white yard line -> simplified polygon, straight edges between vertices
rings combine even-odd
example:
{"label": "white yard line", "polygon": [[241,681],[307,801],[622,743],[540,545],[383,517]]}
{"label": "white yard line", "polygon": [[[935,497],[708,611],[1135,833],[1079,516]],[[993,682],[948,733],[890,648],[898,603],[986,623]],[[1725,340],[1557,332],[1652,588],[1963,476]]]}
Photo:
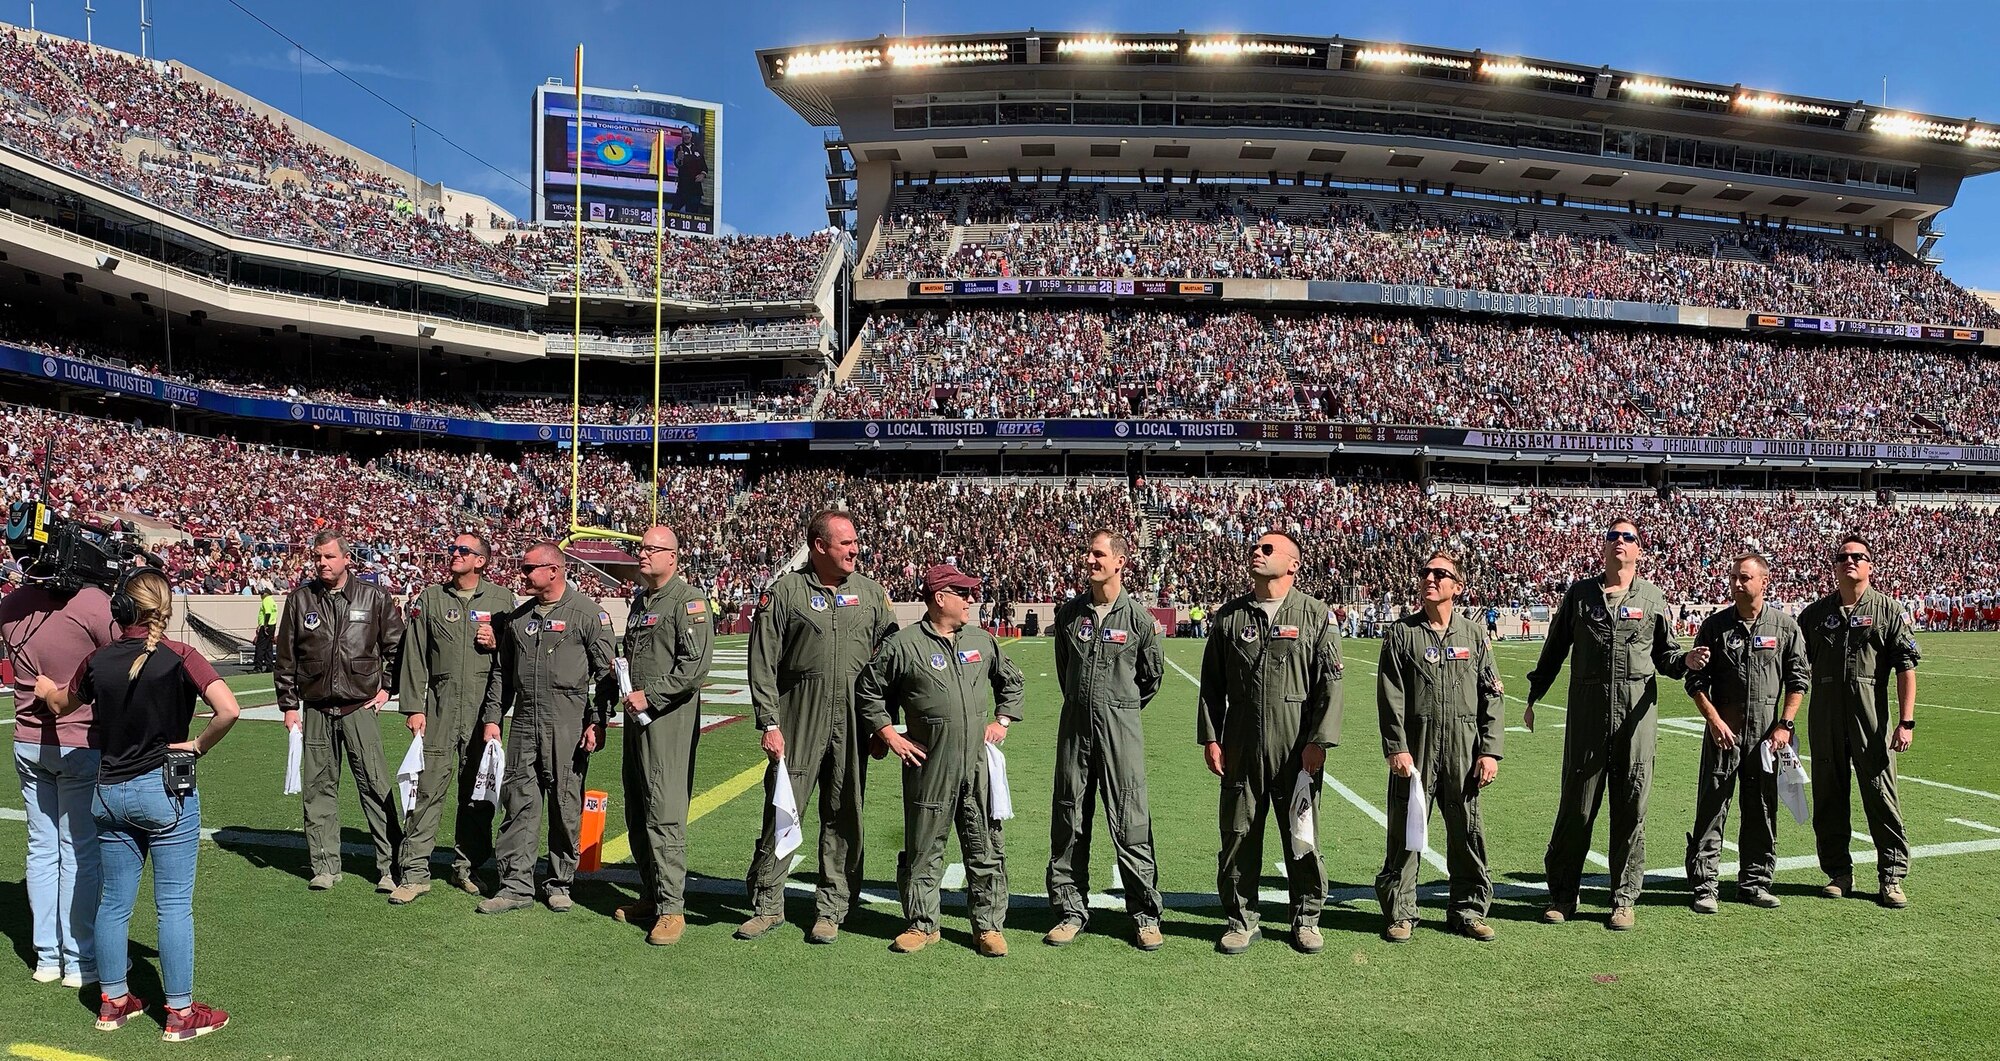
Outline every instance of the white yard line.
{"label": "white yard line", "polygon": [[2000,801],[2000,795],[1996,793],[1939,782],[1911,776],[1906,774],[1897,774],[1898,780],[1936,788],[1943,789],[1996,801]]}
{"label": "white yard line", "polygon": [[1978,821],[1953,817],[1945,820],[1949,822],[1989,833],[2000,834],[2000,828]]}

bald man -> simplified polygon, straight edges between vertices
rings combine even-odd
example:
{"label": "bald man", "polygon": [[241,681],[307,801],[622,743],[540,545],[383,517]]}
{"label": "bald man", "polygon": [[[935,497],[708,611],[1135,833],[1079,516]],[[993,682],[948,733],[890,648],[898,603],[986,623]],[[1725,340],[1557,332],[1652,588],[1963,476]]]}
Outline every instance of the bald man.
{"label": "bald man", "polygon": [[686,830],[700,727],[700,693],[712,661],[713,625],[706,597],[678,575],[678,538],[668,526],[649,527],[634,551],[639,561],[640,585],[632,599],[621,650],[629,666],[632,689],[621,701],[625,712],[623,774],[626,819],[634,860],[642,877],[639,901],[619,908],[614,916],[620,921],[647,926],[649,945],[677,944],[685,929]]}

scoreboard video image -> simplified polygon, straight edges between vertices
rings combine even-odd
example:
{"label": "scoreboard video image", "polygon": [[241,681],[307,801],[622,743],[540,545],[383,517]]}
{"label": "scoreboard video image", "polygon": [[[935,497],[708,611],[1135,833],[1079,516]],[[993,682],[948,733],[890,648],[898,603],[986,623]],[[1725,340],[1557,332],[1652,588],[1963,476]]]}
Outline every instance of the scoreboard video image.
{"label": "scoreboard video image", "polygon": [[[590,223],[653,227],[655,208],[664,190],[665,227],[682,233],[715,234],[721,209],[720,166],[721,105],[659,94],[584,88],[580,109],[574,87],[543,85],[535,92],[535,218],[539,221],[570,222],[578,216],[577,172],[581,168],[583,220]],[[656,160],[665,171],[663,188]]]}

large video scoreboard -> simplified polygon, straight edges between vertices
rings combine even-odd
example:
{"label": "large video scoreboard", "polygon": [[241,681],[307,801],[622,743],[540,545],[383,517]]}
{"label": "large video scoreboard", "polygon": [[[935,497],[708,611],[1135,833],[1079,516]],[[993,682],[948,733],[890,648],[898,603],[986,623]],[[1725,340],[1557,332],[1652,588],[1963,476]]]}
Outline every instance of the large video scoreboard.
{"label": "large video scoreboard", "polygon": [[721,218],[721,105],[657,93],[583,88],[580,109],[575,87],[544,84],[534,92],[534,220],[569,223],[577,218],[577,169],[581,160],[583,220],[588,223],[653,228],[659,192],[654,156],[657,149],[665,169],[665,228],[676,232],[717,235]]}

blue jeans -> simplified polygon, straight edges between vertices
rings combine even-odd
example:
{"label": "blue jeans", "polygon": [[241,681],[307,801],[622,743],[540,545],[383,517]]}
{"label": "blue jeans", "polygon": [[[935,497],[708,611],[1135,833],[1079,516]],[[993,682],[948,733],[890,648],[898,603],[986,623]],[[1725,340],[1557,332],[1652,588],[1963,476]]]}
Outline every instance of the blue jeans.
{"label": "blue jeans", "polygon": [[104,996],[114,999],[126,995],[129,970],[128,931],[145,861],[152,855],[161,972],[168,1007],[183,1008],[192,1003],[194,962],[192,904],[200,829],[199,793],[178,799],[166,793],[160,769],[126,782],[97,786],[93,807],[98,827],[103,874],[103,892],[97,915],[95,940]]}
{"label": "blue jeans", "polygon": [[14,754],[27,816],[28,834],[25,874],[32,920],[36,967],[81,974],[86,982],[97,979],[93,935],[101,881],[98,836],[91,805],[101,753],[97,750],[15,741]]}

